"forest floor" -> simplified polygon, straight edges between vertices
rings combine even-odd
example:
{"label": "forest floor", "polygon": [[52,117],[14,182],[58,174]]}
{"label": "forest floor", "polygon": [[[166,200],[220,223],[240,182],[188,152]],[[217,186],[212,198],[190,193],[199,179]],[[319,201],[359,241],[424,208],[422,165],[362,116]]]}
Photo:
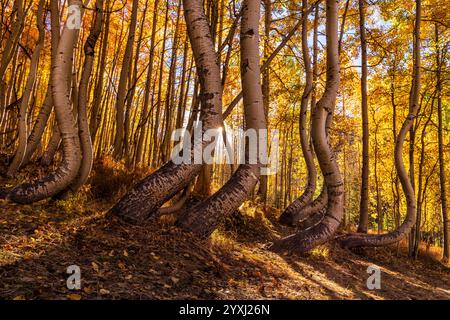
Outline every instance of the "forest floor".
{"label": "forest floor", "polygon": [[[31,205],[17,205],[5,200],[0,200],[0,299],[199,299],[450,299],[450,270],[427,252],[422,252],[416,262],[406,257],[405,248],[382,248],[353,252],[341,248],[333,242],[318,248],[303,257],[275,254],[267,249],[271,241],[294,231],[276,224],[277,211],[272,209],[264,212],[261,207],[248,202],[234,215],[208,241],[200,241],[174,227],[174,216],[166,216],[139,226],[127,224],[105,215],[112,200],[107,197],[118,197],[109,188],[116,184],[111,180],[118,178],[116,170],[103,168],[95,173],[85,197],[78,196],[64,201],[45,201]],[[81,291],[71,291],[66,288],[67,268],[70,264],[81,267]],[[381,268],[381,290],[370,290],[366,288],[367,269],[371,264]],[[18,176],[17,181],[31,175],[31,170]],[[128,183],[137,177],[133,174],[129,174]]]}

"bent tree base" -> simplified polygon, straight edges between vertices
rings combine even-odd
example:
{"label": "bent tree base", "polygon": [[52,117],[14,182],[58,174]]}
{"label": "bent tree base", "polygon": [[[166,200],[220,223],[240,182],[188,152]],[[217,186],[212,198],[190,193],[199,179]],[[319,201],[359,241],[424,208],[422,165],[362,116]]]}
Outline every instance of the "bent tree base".
{"label": "bent tree base", "polygon": [[183,164],[177,165],[170,161],[155,172],[145,178],[124,196],[121,199],[108,213],[116,215],[129,222],[136,223],[142,222],[155,216],[159,208],[189,184],[198,174],[202,165],[191,165]]}

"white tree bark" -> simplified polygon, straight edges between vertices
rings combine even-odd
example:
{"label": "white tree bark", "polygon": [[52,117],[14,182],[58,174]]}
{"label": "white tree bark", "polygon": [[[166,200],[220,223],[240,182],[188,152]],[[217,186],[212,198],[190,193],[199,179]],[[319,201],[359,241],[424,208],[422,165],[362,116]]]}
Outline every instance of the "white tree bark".
{"label": "white tree bark", "polygon": [[410,98],[410,112],[403,123],[396,140],[395,151],[395,165],[406,199],[407,210],[405,219],[401,225],[395,230],[386,234],[375,235],[355,234],[346,236],[340,239],[340,243],[345,247],[360,247],[383,246],[395,243],[399,241],[408,235],[415,224],[416,220],[416,201],[415,194],[412,182],[404,165],[403,156],[403,147],[406,136],[412,126],[420,107],[419,101],[421,82],[420,34],[421,26],[421,0],[416,0],[416,10],[414,36],[414,48],[413,77]]}
{"label": "white tree bark", "polygon": [[307,13],[308,4],[308,0],[302,0],[302,50],[306,79],[301,101],[301,107],[299,121],[301,147],[307,169],[307,184],[304,191],[300,197],[298,198],[287,207],[280,217],[280,222],[293,226],[296,225],[299,220],[298,214],[311,200],[315,192],[316,188],[317,173],[315,167],[314,158],[310,143],[310,139],[307,128],[307,111],[313,88],[313,71],[311,65],[311,60],[308,45],[308,17]]}
{"label": "white tree bark", "polygon": [[[215,50],[207,17],[205,15],[202,0],[184,0],[184,13],[189,37],[195,61],[201,89],[201,118],[204,130],[219,127],[222,122],[221,114],[222,104],[222,91],[220,71],[217,54]],[[122,219],[133,222],[140,222],[155,216],[158,208],[187,186],[198,174],[202,166],[201,164],[176,164],[170,161],[155,172],[141,181],[131,190],[111,209],[109,213],[119,215]]]}
{"label": "white tree bark", "polygon": [[[249,196],[259,179],[261,166],[259,156],[256,164],[247,163],[240,166],[236,172],[224,186],[212,196],[205,201],[185,212],[178,221],[178,225],[202,238],[207,238],[225,218],[238,208]],[[242,11],[240,40],[241,50],[241,78],[243,93],[245,120],[246,129],[254,129],[258,134],[260,129],[267,129],[266,125],[261,84],[261,78],[259,48],[259,38],[260,0],[244,0]]]}
{"label": "white tree bark", "polygon": [[[9,192],[8,197],[13,201],[20,203],[30,203],[45,199],[55,195],[62,191],[73,181],[77,174],[81,164],[81,155],[79,138],[72,112],[70,96],[70,89],[67,81],[68,75],[68,70],[67,65],[72,64],[74,48],[77,42],[79,30],[71,27],[66,21],[58,47],[58,54],[52,64],[51,78],[53,99],[57,121],[62,140],[63,150],[63,158],[62,162],[56,171],[36,181],[19,185]],[[77,6],[81,16],[83,12],[81,0],[69,0],[69,6]]]}
{"label": "white tree bark", "polygon": [[93,151],[91,138],[87,116],[88,90],[90,77],[92,72],[94,61],[95,47],[101,31],[102,23],[103,0],[96,0],[96,8],[94,21],[92,25],[91,31],[86,41],[84,49],[85,57],[84,65],[80,81],[78,93],[78,106],[77,110],[78,114],[78,127],[81,144],[82,158],[82,163],[77,177],[67,190],[67,195],[77,191],[80,187],[86,183],[92,168],[93,160]]}
{"label": "white tree bark", "polygon": [[327,75],[325,91],[313,112],[312,133],[314,148],[327,188],[328,200],[325,214],[321,222],[311,228],[275,242],[272,247],[272,250],[279,251],[288,251],[296,253],[303,253],[310,250],[318,245],[325,243],[333,237],[342,220],[343,214],[343,203],[344,187],[341,175],[333,152],[327,138],[327,119],[330,119],[333,113],[340,82],[340,72],[338,42],[338,0],[326,0],[326,26],[327,44],[326,48],[327,66]]}

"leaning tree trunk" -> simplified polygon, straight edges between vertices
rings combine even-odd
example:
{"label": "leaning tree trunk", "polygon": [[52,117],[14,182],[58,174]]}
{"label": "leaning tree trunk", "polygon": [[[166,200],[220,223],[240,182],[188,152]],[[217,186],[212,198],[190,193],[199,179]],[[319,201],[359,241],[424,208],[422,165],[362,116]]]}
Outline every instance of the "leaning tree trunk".
{"label": "leaning tree trunk", "polygon": [[[291,216],[285,214],[280,216],[280,223],[292,226],[297,226],[301,229],[306,226],[316,225],[323,217],[326,209],[328,198],[325,181],[322,186],[322,190],[318,197],[312,201],[311,200],[293,212],[294,214]],[[316,88],[318,73],[318,65],[317,61],[318,57],[318,35],[319,13],[319,7],[320,1],[315,4],[314,32],[313,33],[313,90],[311,96],[311,115],[316,105]],[[332,122],[332,114],[328,114],[327,117],[326,126],[327,134]]]}
{"label": "leaning tree trunk", "polygon": [[[178,225],[202,238],[207,238],[225,218],[239,207],[249,196],[259,179],[261,167],[261,160],[258,155],[254,164],[249,161],[248,147],[246,150],[246,163],[241,165],[226,184],[217,192],[205,201],[183,213],[178,221]],[[255,130],[258,137],[262,130],[266,129],[262,90],[260,81],[259,50],[259,33],[260,1],[252,0],[244,0],[242,11],[240,40],[241,62],[241,77],[243,92],[245,122],[246,130]]]}
{"label": "leaning tree trunk", "polygon": [[325,181],[323,183],[322,188],[320,193],[318,197],[308,203],[292,214],[290,221],[284,223],[291,226],[300,226],[306,222],[308,224],[306,221],[310,219],[316,220],[315,215],[323,216],[327,206],[328,200],[328,195]]}
{"label": "leaning tree trunk", "polygon": [[395,166],[404,192],[406,197],[407,210],[405,220],[396,230],[386,234],[376,235],[355,234],[342,237],[339,241],[343,246],[348,248],[355,247],[383,246],[395,243],[407,236],[411,231],[416,221],[416,202],[414,190],[412,182],[404,165],[403,158],[403,147],[406,136],[413,124],[414,119],[417,115],[419,107],[420,79],[421,75],[420,56],[420,33],[421,11],[421,0],[416,0],[416,11],[414,37],[414,52],[413,77],[410,101],[410,112],[404,122],[396,139],[395,156]]}
{"label": "leaning tree trunk", "polygon": [[326,26],[327,44],[326,48],[327,66],[327,75],[325,91],[321,98],[318,102],[312,116],[312,135],[315,152],[327,187],[328,199],[326,212],[321,222],[309,229],[298,233],[277,241],[272,245],[271,249],[275,251],[288,251],[296,253],[302,253],[310,250],[316,246],[324,243],[332,238],[340,224],[343,216],[343,182],[335,157],[327,139],[326,128],[327,117],[332,115],[338,92],[340,80],[340,73],[338,43],[338,0],[326,0]]}
{"label": "leaning tree trunk", "polygon": [[311,149],[310,139],[307,128],[307,111],[309,102],[313,88],[313,71],[311,66],[311,62],[308,45],[308,29],[307,31],[308,21],[307,16],[305,16],[308,5],[308,0],[302,0],[302,50],[306,79],[301,101],[301,105],[299,123],[301,148],[306,164],[308,177],[306,186],[303,194],[288,206],[284,211],[280,217],[280,222],[294,226],[298,221],[296,215],[296,213],[311,201],[316,189],[317,174],[315,166],[313,153]]}
{"label": "leaning tree trunk", "polygon": [[28,123],[27,118],[28,112],[28,108],[32,92],[35,85],[40,55],[42,49],[44,45],[45,36],[44,21],[44,8],[45,2],[44,0],[40,0],[38,6],[36,18],[37,22],[37,26],[39,33],[37,43],[31,58],[29,74],[22,97],[19,114],[19,142],[17,150],[13,160],[8,168],[7,176],[11,177],[16,174],[17,170],[19,169],[23,162],[27,147],[28,132]]}
{"label": "leaning tree trunk", "polygon": [[88,88],[94,61],[95,47],[101,31],[102,25],[103,0],[96,0],[96,9],[94,21],[92,25],[90,33],[85,43],[84,49],[85,57],[84,65],[80,81],[78,93],[78,106],[77,110],[78,114],[78,126],[81,145],[82,157],[82,163],[77,177],[68,189],[66,195],[77,191],[87,180],[92,168],[93,160],[93,150],[86,109],[89,95]]}
{"label": "leaning tree trunk", "polygon": [[[72,64],[74,47],[76,46],[79,30],[70,26],[68,20],[63,31],[58,48],[58,53],[55,60],[52,61],[52,70],[51,77],[53,98],[57,120],[62,139],[63,149],[63,159],[61,164],[55,171],[39,180],[33,182],[20,185],[11,190],[7,195],[12,201],[20,203],[32,203],[55,195],[66,188],[73,180],[77,175],[81,162],[80,142],[71,108],[71,102],[69,96],[69,87],[67,82],[68,74],[67,64]],[[77,6],[81,16],[83,11],[81,0],[69,0],[69,6]]]}
{"label": "leaning tree trunk", "polygon": [[358,228],[358,232],[363,233],[367,233],[368,229],[368,213],[369,179],[369,130],[367,96],[367,47],[365,23],[365,0],[359,0],[359,15],[360,19],[359,23],[361,47],[361,62],[362,66],[361,71],[361,104],[362,126],[362,161],[361,184],[360,207],[360,215]]}
{"label": "leaning tree trunk", "polygon": [[[222,91],[221,80],[217,54],[215,50],[208,21],[205,15],[201,0],[184,0],[184,15],[195,61],[201,89],[201,97],[202,103],[201,116],[203,131],[213,128],[217,128],[221,125]],[[123,219],[133,222],[140,222],[153,216],[161,206],[189,184],[198,174],[202,166],[201,164],[176,164],[170,160],[158,170],[142,180],[130,191],[111,209],[110,213],[117,215]],[[194,150],[186,150],[182,152],[189,152],[193,155]]]}

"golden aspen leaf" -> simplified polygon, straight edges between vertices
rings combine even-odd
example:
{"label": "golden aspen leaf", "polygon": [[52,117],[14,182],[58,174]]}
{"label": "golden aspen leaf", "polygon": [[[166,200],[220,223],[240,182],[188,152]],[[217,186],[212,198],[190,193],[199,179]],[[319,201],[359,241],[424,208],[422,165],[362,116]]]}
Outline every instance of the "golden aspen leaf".
{"label": "golden aspen leaf", "polygon": [[92,266],[95,271],[98,272],[99,272],[99,268],[98,264],[97,264],[94,262],[92,262]]}
{"label": "golden aspen leaf", "polygon": [[81,298],[81,295],[77,294],[68,294],[67,297],[70,300],[81,300],[82,296]]}
{"label": "golden aspen leaf", "polygon": [[106,295],[110,294],[110,291],[106,289],[102,288],[101,287],[100,291],[99,291],[101,295]]}

